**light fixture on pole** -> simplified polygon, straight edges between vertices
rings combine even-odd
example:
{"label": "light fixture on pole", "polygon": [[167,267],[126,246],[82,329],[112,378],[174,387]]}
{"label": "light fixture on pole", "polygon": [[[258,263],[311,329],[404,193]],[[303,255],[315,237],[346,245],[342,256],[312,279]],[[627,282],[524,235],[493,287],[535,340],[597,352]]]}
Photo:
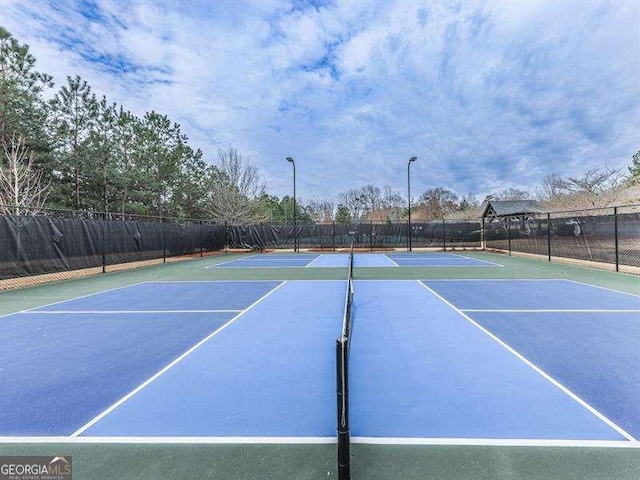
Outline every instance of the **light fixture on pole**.
{"label": "light fixture on pole", "polygon": [[417,157],[414,156],[409,159],[408,163],[407,176],[408,201],[408,251],[412,251],[412,238],[411,217],[411,190],[410,175],[410,171],[411,163],[417,160]]}
{"label": "light fixture on pole", "polygon": [[297,223],[296,212],[297,208],[296,201],[296,170],[294,158],[288,157],[285,159],[292,164],[293,168],[293,213],[294,235],[294,252],[298,252],[298,242]]}

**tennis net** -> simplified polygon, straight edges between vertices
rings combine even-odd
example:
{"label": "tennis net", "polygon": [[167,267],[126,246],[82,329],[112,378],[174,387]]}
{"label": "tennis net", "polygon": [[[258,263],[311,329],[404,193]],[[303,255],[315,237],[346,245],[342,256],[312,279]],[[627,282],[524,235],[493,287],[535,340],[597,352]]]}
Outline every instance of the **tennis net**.
{"label": "tennis net", "polygon": [[349,355],[353,321],[352,308],[354,292],[353,277],[354,254],[352,242],[350,250],[345,306],[342,325],[341,336],[336,340],[337,390],[337,425],[338,447],[338,474],[339,480],[350,480],[350,439],[349,416],[349,388],[348,384],[349,372]]}

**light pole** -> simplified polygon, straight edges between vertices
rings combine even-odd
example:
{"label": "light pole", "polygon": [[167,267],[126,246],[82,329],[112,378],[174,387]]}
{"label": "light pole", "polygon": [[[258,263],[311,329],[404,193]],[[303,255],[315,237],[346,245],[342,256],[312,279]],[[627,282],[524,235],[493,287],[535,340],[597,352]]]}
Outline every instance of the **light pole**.
{"label": "light pole", "polygon": [[293,158],[287,156],[286,160],[292,164],[293,168],[293,213],[294,235],[294,252],[298,252],[298,243],[297,236],[298,238],[297,227],[297,223],[296,212],[297,208],[296,201],[296,173],[295,162]]}
{"label": "light pole", "polygon": [[416,156],[410,158],[408,162],[407,173],[407,178],[408,200],[408,251],[411,252],[412,250],[412,240],[411,217],[411,194],[410,171],[411,163],[417,160]]}

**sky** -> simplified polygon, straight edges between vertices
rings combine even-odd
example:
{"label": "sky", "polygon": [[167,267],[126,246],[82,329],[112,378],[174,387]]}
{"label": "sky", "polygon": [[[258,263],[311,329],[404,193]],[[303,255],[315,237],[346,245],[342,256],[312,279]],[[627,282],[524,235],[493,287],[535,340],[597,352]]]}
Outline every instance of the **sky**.
{"label": "sky", "polygon": [[510,188],[533,190],[550,173],[579,176],[592,167],[626,169],[640,145],[640,1],[318,1],[218,1],[0,0],[0,23],[22,43],[28,44],[38,61],[37,70],[53,75],[58,89],[69,75],[81,75],[99,96],[104,95],[140,116],[153,109],[180,123],[192,147],[202,149],[206,161],[215,163],[218,150],[232,147],[258,167],[271,193],[280,196],[292,193],[292,167],[284,158],[295,158],[298,197],[306,200],[333,198],[340,192],[369,184],[389,186],[406,196],[408,158],[419,157],[411,167],[412,197],[429,188],[443,187],[460,194],[484,195]]}

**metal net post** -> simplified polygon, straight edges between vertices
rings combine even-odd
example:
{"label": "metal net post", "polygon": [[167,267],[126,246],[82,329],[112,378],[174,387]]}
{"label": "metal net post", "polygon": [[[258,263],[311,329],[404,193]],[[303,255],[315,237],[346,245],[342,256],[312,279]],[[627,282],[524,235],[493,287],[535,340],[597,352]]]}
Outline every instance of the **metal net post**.
{"label": "metal net post", "polygon": [[336,341],[336,360],[337,370],[336,374],[337,382],[337,422],[338,476],[339,480],[350,480],[350,440],[349,417],[348,370],[348,340],[344,337]]}

